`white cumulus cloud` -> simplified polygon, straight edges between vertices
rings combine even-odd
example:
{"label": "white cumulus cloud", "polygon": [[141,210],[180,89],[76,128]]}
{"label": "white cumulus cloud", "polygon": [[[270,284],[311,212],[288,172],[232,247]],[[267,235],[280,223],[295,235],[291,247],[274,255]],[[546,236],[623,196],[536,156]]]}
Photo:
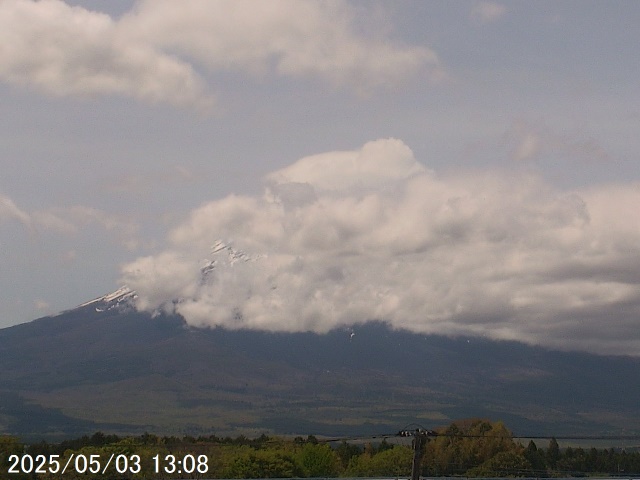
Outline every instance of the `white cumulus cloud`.
{"label": "white cumulus cloud", "polygon": [[[640,218],[632,211],[640,202],[640,184],[617,185],[572,192],[557,191],[536,176],[496,173],[439,176],[422,165],[399,139],[381,139],[349,152],[331,152],[304,158],[292,165],[267,176],[264,196],[230,196],[202,205],[171,232],[165,250],[123,266],[123,281],[139,292],[140,309],[176,311],[191,325],[290,331],[323,331],[376,319],[417,332],[474,335],[597,352],[640,354],[640,334],[637,329],[640,298]],[[205,278],[199,271],[212,257],[211,247],[218,238],[254,257],[254,261],[218,262]]]}
{"label": "white cumulus cloud", "polygon": [[112,18],[105,14],[67,5],[59,0],[44,0],[37,2],[29,0],[4,0],[0,6],[0,78],[9,83],[31,86],[48,93],[61,96],[72,95],[120,94],[151,102],[165,102],[178,105],[187,105],[209,101],[204,93],[204,87],[201,80],[190,65],[157,49],[153,45],[130,41],[128,32],[122,30]]}
{"label": "white cumulus cloud", "polygon": [[365,35],[355,26],[358,13],[346,2],[298,2],[291,0],[277,0],[266,2],[220,0],[140,1],[121,18],[115,19],[104,13],[66,4],[61,0],[2,0],[0,8],[0,80],[12,84],[28,86],[52,95],[120,95],[148,102],[209,108],[213,102],[212,87],[198,70],[216,72],[233,70],[254,74],[268,72],[291,77],[317,77],[336,85],[345,85],[364,91],[374,87],[393,85],[424,68],[435,78],[443,73],[436,54],[428,48],[398,45],[375,34]]}
{"label": "white cumulus cloud", "polygon": [[212,70],[233,69],[259,73],[273,68],[278,74],[290,76],[318,76],[339,85],[345,84],[361,88],[393,84],[416,72],[421,67],[428,66],[435,75],[441,69],[435,52],[425,47],[411,47],[394,44],[387,39],[371,35],[365,36],[356,29],[355,20],[362,11],[357,11],[344,1],[318,2],[300,2],[293,0],[275,0],[267,2],[256,2],[249,0],[189,0],[178,2],[167,0],[142,0],[122,23],[133,35],[149,43],[180,52]]}

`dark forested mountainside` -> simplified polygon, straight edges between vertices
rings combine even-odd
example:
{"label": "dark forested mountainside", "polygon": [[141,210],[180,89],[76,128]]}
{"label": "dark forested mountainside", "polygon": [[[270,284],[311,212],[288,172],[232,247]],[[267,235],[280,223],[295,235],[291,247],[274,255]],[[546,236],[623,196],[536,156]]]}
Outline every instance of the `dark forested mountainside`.
{"label": "dark forested mountainside", "polygon": [[640,384],[638,359],[551,351],[512,342],[421,335],[390,329],[380,322],[335,330],[323,335],[308,333],[276,333],[188,328],[180,317],[113,310],[100,312],[89,306],[0,330],[0,431],[30,438],[62,438],[100,431],[123,434],[140,434],[144,431],[165,434],[300,434],[353,435],[391,432],[417,421],[430,427],[445,424],[455,419],[473,417],[503,419],[518,433],[547,434],[640,432]]}

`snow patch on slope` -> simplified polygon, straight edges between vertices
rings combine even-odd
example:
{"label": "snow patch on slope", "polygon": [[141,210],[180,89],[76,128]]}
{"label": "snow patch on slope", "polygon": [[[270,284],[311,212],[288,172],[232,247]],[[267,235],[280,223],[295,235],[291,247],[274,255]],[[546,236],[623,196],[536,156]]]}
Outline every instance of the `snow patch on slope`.
{"label": "snow patch on slope", "polygon": [[[228,266],[233,266],[236,264],[254,261],[260,258],[259,256],[253,256],[239,250],[234,249],[231,245],[218,239],[211,247],[211,258],[204,260],[199,273],[201,280],[201,284],[205,284],[209,281],[213,271]],[[108,311],[114,309],[125,310],[135,308],[138,297],[138,293],[127,285],[123,285],[115,291],[81,304],[76,308],[82,308],[94,305],[97,312]],[[185,299],[179,298],[175,298],[171,303],[176,304],[180,303]]]}

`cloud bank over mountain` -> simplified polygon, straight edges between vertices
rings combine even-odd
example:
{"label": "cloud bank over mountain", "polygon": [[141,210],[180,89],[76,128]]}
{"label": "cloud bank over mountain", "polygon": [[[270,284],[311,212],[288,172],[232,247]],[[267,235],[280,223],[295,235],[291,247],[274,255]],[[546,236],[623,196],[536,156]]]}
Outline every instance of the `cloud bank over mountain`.
{"label": "cloud bank over mountain", "polygon": [[[640,310],[640,220],[635,211],[640,203],[640,185],[635,183],[593,187],[578,191],[560,191],[534,175],[492,171],[438,175],[416,160],[410,148],[398,139],[379,139],[352,151],[329,152],[304,158],[266,176],[263,196],[231,195],[202,205],[170,233],[166,246],[154,255],[139,258],[123,267],[123,281],[138,292],[138,308],[146,311],[167,310],[181,314],[190,325],[289,331],[325,332],[337,327],[377,320],[417,332],[510,339],[557,348],[586,350],[599,353],[640,354],[640,332],[637,327]],[[254,261],[219,264],[204,281],[201,272],[217,238],[250,255]]]}

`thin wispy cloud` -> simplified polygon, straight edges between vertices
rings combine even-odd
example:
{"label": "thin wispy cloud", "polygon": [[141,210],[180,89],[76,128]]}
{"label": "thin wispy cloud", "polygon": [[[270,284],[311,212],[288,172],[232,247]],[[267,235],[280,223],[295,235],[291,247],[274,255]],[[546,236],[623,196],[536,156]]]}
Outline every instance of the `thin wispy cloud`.
{"label": "thin wispy cloud", "polygon": [[94,228],[104,232],[109,232],[117,242],[129,248],[137,244],[138,226],[134,221],[126,216],[121,216],[91,207],[77,205],[69,207],[52,207],[45,209],[29,211],[18,207],[10,197],[0,194],[0,224],[9,220],[17,221],[24,226],[30,234],[41,235],[60,235],[70,237],[77,236],[83,229]]}
{"label": "thin wispy cloud", "polygon": [[610,161],[610,154],[594,139],[584,132],[557,132],[542,123],[537,123],[518,121],[513,123],[503,136],[505,143],[509,146],[511,158],[516,161],[529,161],[552,155],[559,156],[572,162],[589,163],[598,163]]}
{"label": "thin wispy cloud", "polygon": [[31,225],[31,220],[28,213],[18,207],[12,199],[5,195],[0,194],[0,223],[4,221],[14,220],[19,222],[27,227]]}
{"label": "thin wispy cloud", "polygon": [[502,4],[491,1],[480,1],[474,5],[471,11],[471,18],[481,23],[491,23],[499,20],[505,16],[507,12],[507,8]]}

